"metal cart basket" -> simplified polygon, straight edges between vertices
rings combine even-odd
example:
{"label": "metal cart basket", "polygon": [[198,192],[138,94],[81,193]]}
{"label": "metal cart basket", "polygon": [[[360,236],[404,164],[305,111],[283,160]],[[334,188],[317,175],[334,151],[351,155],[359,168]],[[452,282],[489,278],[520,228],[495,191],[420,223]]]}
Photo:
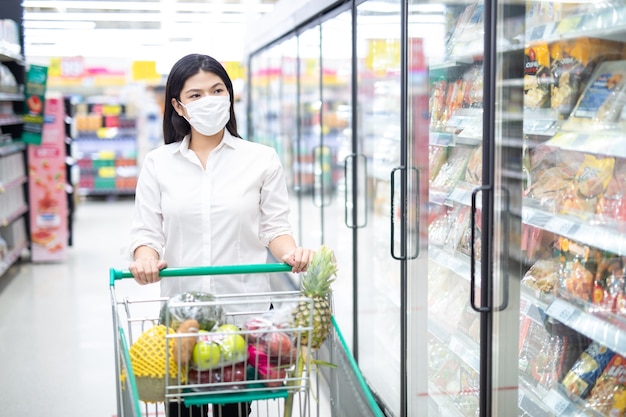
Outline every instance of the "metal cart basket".
{"label": "metal cart basket", "polygon": [[[181,408],[201,409],[202,417],[216,415],[215,408],[243,404],[240,415],[248,415],[247,406],[254,417],[273,416],[383,416],[351,356],[334,320],[331,334],[320,351],[308,355],[313,325],[313,301],[296,291],[286,291],[239,295],[219,295],[208,301],[173,301],[167,298],[133,299],[116,295],[116,281],[132,277],[129,271],[111,268],[109,275],[114,334],[118,417],[137,417],[181,415]],[[161,271],[161,277],[222,275],[289,272],[292,268],[284,263],[251,265],[168,268]],[[186,331],[169,312],[178,309],[207,309],[224,313],[211,331]],[[139,360],[134,344],[143,346],[138,339],[152,337],[157,330],[161,331],[157,342],[152,338],[152,345],[158,345],[159,355],[150,350],[139,356],[155,363],[160,370],[146,372],[146,366]],[[218,343],[222,354],[199,357],[185,342],[190,340],[204,340],[211,345]],[[290,322],[272,320],[286,311],[292,311],[296,305],[308,313],[308,323],[296,327]],[[320,356],[337,366],[332,367],[312,366],[312,362]],[[240,342],[236,349],[224,352],[224,347],[233,337]],[[250,322],[268,324],[261,328],[251,326]],[[345,410],[355,411],[346,415]],[[270,304],[274,310],[267,311]]]}

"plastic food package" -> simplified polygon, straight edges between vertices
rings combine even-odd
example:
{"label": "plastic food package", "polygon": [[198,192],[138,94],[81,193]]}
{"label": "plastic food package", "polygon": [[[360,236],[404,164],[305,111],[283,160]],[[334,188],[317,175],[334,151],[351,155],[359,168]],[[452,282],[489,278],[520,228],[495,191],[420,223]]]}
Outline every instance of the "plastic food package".
{"label": "plastic food package", "polygon": [[550,57],[548,45],[545,43],[538,43],[525,49],[524,70],[524,98],[523,103],[525,108],[533,109],[550,107],[550,92],[553,81],[550,69]]}
{"label": "plastic food package", "polygon": [[441,168],[439,172],[430,185],[435,189],[446,190],[451,190],[463,176],[465,172],[469,158],[472,152],[472,148],[457,146],[452,149],[448,158]]}
{"label": "plastic food package", "polygon": [[606,416],[617,417],[622,417],[626,415],[626,359],[616,353],[597,380],[591,392],[586,404],[587,408],[592,409]]}
{"label": "plastic food package", "polygon": [[540,259],[531,266],[522,279],[521,283],[526,286],[542,293],[554,293],[558,285],[560,265],[557,259]]}
{"label": "plastic food package", "polygon": [[197,391],[208,391],[217,390],[219,391],[229,389],[235,390],[245,388],[245,382],[247,379],[247,366],[246,362],[240,362],[214,369],[202,371],[192,368],[188,370],[187,382],[192,390]]}
{"label": "plastic food package", "polygon": [[589,395],[598,378],[614,355],[611,350],[595,341],[593,341],[581,355],[564,377],[561,383],[568,394],[576,396],[584,399]]}

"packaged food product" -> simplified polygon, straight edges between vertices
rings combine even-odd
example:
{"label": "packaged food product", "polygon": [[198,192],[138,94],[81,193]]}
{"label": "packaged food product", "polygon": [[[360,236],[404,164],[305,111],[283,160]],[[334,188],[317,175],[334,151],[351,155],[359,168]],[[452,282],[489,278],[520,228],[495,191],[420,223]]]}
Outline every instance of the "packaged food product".
{"label": "packaged food product", "polygon": [[429,145],[429,182],[432,182],[447,159],[448,149],[447,147],[441,146]]}
{"label": "packaged food product", "polygon": [[607,416],[616,417],[622,417],[626,415],[626,360],[623,356],[616,354],[613,357],[597,380],[586,403],[586,407]]}
{"label": "packaged food product", "polygon": [[575,130],[581,127],[589,129],[606,128],[614,128],[619,121],[625,121],[622,115],[626,99],[626,61],[606,61],[598,66],[591,78],[565,126],[569,130]]}
{"label": "packaged food product", "polygon": [[593,155],[584,155],[584,159],[578,169],[573,182],[565,190],[561,195],[559,201],[560,211],[565,212],[595,213],[597,208],[598,199],[607,187],[613,174],[615,158],[600,158]]}
{"label": "packaged food product", "polygon": [[433,83],[432,90],[429,101],[430,123],[430,128],[434,130],[440,130],[442,127],[444,122],[443,117],[445,109],[447,88],[448,84],[446,78],[441,78]]}
{"label": "packaged food product", "polygon": [[577,301],[590,302],[592,299],[595,273],[597,268],[597,250],[562,237],[559,237],[555,249],[559,250],[560,260],[561,264],[559,278],[559,294],[564,297]]}
{"label": "packaged food product", "polygon": [[472,148],[461,146],[456,146],[451,149],[448,159],[441,168],[431,184],[432,188],[443,190],[451,190],[463,176],[472,150]]}
{"label": "packaged food product", "polygon": [[533,386],[539,386],[546,390],[552,389],[560,380],[565,373],[580,354],[587,342],[574,332],[562,325],[555,330],[554,328],[548,330],[545,325],[523,314],[522,314],[520,326],[519,369],[525,382]]}
{"label": "packaged food product", "polygon": [[478,185],[482,185],[482,148],[482,144],[473,150],[468,161],[467,167],[465,175],[465,181],[472,184]]}
{"label": "packaged food product", "polygon": [[525,48],[524,69],[524,107],[530,109],[550,107],[550,90],[553,83],[552,76],[550,70],[550,60],[549,49],[547,43],[539,43]]}
{"label": "packaged food product", "polygon": [[550,48],[550,65],[553,82],[551,85],[551,107],[557,110],[562,114],[568,116],[578,99],[582,81],[581,77],[584,72],[585,67],[588,63],[591,52],[591,46],[588,38],[578,38],[574,40],[559,41],[552,44]]}
{"label": "packaged food product", "polygon": [[568,394],[585,399],[589,395],[597,380],[600,375],[614,355],[612,351],[605,346],[594,340],[581,355],[564,377],[561,383]]}
{"label": "packaged food product", "polygon": [[595,274],[592,304],[592,310],[595,311],[613,313],[617,311],[617,302],[624,293],[624,266],[622,258],[613,254],[605,253],[601,255]]}
{"label": "packaged food product", "polygon": [[618,230],[625,231],[626,227],[626,162],[621,159],[616,159],[613,174],[606,188],[604,193],[599,200],[597,205],[596,212],[601,220],[612,220],[620,222],[617,226]]}
{"label": "packaged food product", "polygon": [[525,274],[521,281],[522,284],[526,286],[542,293],[554,293],[558,285],[560,265],[559,260],[550,258],[548,259],[541,259],[534,263]]}

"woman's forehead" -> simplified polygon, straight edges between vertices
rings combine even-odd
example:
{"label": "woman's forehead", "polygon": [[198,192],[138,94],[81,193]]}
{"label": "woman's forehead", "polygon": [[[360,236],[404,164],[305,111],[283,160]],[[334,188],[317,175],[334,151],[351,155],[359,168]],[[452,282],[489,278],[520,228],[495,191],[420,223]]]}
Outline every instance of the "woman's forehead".
{"label": "woman's forehead", "polygon": [[218,84],[224,85],[223,80],[219,76],[214,73],[205,71],[199,71],[197,74],[193,75],[186,80],[183,86],[182,92],[189,90],[203,90],[212,88]]}

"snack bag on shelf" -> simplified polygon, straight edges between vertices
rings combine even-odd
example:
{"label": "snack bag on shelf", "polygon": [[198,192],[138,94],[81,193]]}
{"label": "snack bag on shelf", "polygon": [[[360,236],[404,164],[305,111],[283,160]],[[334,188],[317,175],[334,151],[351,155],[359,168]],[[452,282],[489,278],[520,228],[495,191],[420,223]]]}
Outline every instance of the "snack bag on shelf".
{"label": "snack bag on shelf", "polygon": [[555,246],[555,249],[560,251],[559,290],[559,294],[564,297],[576,301],[591,302],[593,293],[594,279],[597,268],[597,250],[562,237],[559,237]]}
{"label": "snack bag on shelf", "polygon": [[483,64],[474,64],[463,74],[464,88],[464,95],[462,105],[463,108],[483,108]]}
{"label": "snack bag on shelf", "polygon": [[523,223],[522,226],[521,244],[521,248],[526,254],[526,259],[530,261],[535,260],[542,247],[542,241],[544,234],[543,229],[536,227],[531,226]]}
{"label": "snack bag on shelf", "polygon": [[591,46],[588,38],[579,38],[574,40],[559,41],[552,44],[550,48],[550,59],[551,63],[550,67],[553,80],[551,87],[551,107],[566,117],[568,116],[577,101],[581,87],[581,76],[584,72],[585,67],[588,63],[591,52]]}
{"label": "snack bag on shelf", "polygon": [[[458,246],[458,250],[462,253],[468,256],[471,256],[471,223],[468,221],[467,225],[464,231]],[[480,256],[481,244],[480,236],[481,230],[481,210],[476,210],[475,222],[474,247],[474,251],[476,260],[479,260]]]}
{"label": "snack bag on shelf", "polygon": [[600,129],[619,129],[619,123],[626,123],[626,118],[623,111],[626,100],[626,61],[609,61],[601,63],[595,70],[564,127],[567,130],[588,132]]}
{"label": "snack bag on shelf", "polygon": [[469,206],[456,205],[449,214],[450,220],[450,228],[447,236],[444,242],[444,247],[453,252],[456,251],[463,236],[465,231],[469,227],[470,221],[470,214],[471,210]]}
{"label": "snack bag on shelf", "polygon": [[460,146],[456,146],[450,150],[450,154],[447,160],[443,165],[434,179],[431,184],[431,188],[442,190],[451,190],[464,175],[471,152],[472,148]]}
{"label": "snack bag on shelf", "polygon": [[616,159],[613,174],[603,194],[598,201],[596,212],[601,221],[614,223],[617,222],[617,229],[621,232],[626,232],[626,162],[622,159]]}
{"label": "snack bag on shelf", "polygon": [[622,417],[626,416],[626,360],[623,356],[616,354],[611,360],[597,380],[595,385],[592,390],[586,404],[587,408],[611,417]]}
{"label": "snack bag on shelf", "polygon": [[438,175],[439,171],[446,161],[447,160],[448,148],[443,146],[429,145],[429,183],[432,183],[433,179]]}
{"label": "snack bag on shelf", "polygon": [[615,158],[602,158],[591,155],[584,155],[584,160],[577,170],[574,180],[560,197],[559,206],[561,207],[560,211],[566,213],[574,212],[585,213],[595,213],[599,197],[606,189],[612,176],[615,162]]}
{"label": "snack bag on shelf", "polygon": [[429,213],[429,238],[432,244],[436,246],[443,246],[445,242],[451,226],[451,217],[449,216],[450,208],[443,205],[439,205]]}
{"label": "snack bag on shelf", "polygon": [[614,355],[611,350],[594,340],[581,355],[564,377],[561,383],[568,395],[572,395],[584,399],[589,395],[600,375]]}
{"label": "snack bag on shelf", "polygon": [[482,183],[482,144],[473,150],[469,159],[466,170],[464,180],[470,184],[481,185]]}
{"label": "snack bag on shelf", "polygon": [[446,79],[442,78],[433,83],[432,90],[429,101],[430,123],[430,128],[433,130],[439,130],[443,127],[444,121],[443,119],[445,108],[448,83]]}
{"label": "snack bag on shelf", "polygon": [[550,108],[550,89],[553,82],[550,70],[550,60],[549,49],[547,43],[539,43],[525,48],[524,71],[524,107],[529,109],[546,108]]}
{"label": "snack bag on shelf", "polygon": [[560,262],[556,259],[540,259],[532,265],[528,271],[525,274],[521,281],[522,284],[540,293],[554,293],[558,285],[559,278]]}
{"label": "snack bag on shelf", "polygon": [[468,417],[475,417],[479,404],[479,376],[476,371],[466,366],[460,366],[460,386],[459,395],[455,398],[454,402],[463,416]]}
{"label": "snack bag on shelf", "polygon": [[616,313],[618,308],[618,301],[623,299],[624,293],[624,269],[623,258],[612,254],[606,253],[601,255],[595,275],[592,304],[592,311],[597,311],[603,313]]}

